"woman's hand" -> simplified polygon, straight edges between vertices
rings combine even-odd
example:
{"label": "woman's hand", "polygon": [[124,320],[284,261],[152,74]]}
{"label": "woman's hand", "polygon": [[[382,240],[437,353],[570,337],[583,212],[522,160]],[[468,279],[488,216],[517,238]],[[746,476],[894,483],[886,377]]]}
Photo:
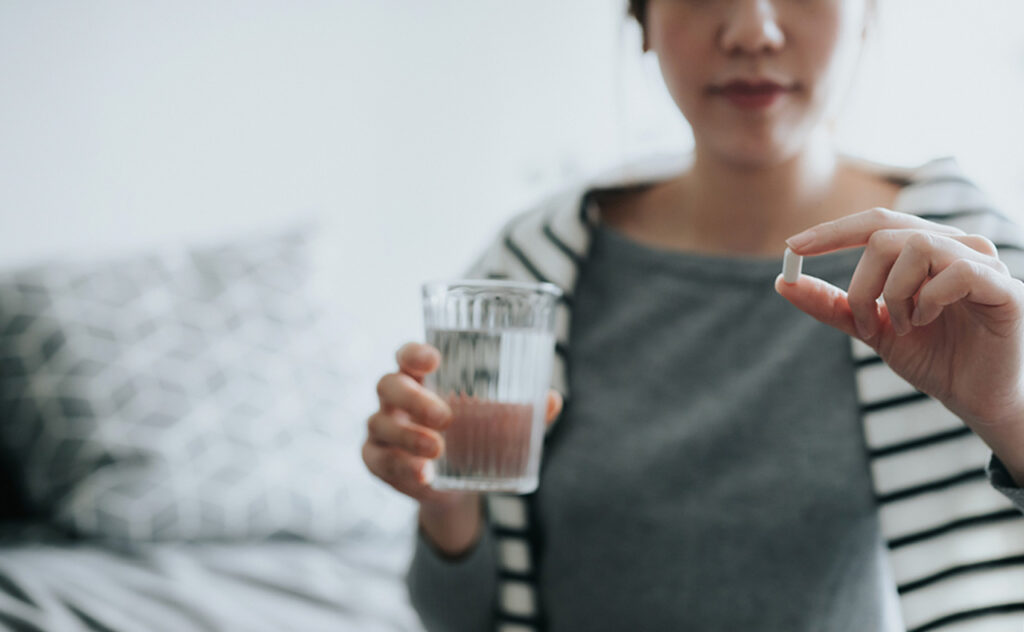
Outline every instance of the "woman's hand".
{"label": "woman's hand", "polygon": [[846,292],[819,279],[803,274],[795,285],[776,279],[776,290],[804,312],[869,344],[900,377],[944,404],[986,441],[1020,483],[1024,482],[1024,284],[1011,277],[990,240],[920,218],[883,209],[873,209],[812,227],[786,241],[794,253],[808,257],[847,248],[866,246]]}
{"label": "woman's hand", "polygon": [[[380,408],[367,419],[368,434],[362,449],[363,460],[372,473],[402,493],[418,501],[430,501],[443,504],[459,494],[434,491],[429,485],[432,475],[430,461],[440,455],[443,449],[442,433],[452,422],[452,410],[444,400],[423,386],[424,377],[438,369],[441,359],[439,351],[429,344],[409,343],[402,346],[396,354],[399,371],[382,376],[377,385]],[[556,391],[550,391],[547,404],[546,417],[549,424],[561,412],[562,398]]]}
{"label": "woman's hand", "polygon": [[[409,343],[400,348],[396,355],[398,371],[384,376],[378,381],[379,410],[371,415],[367,423],[368,435],[362,449],[363,460],[372,473],[398,491],[420,502],[420,525],[437,547],[447,554],[456,555],[468,549],[478,536],[480,518],[479,497],[476,493],[442,492],[431,488],[432,467],[431,460],[440,455],[443,449],[442,431],[452,423],[452,410],[441,398],[423,386],[423,378],[438,369],[441,359],[439,351],[428,344]],[[552,390],[548,396],[546,418],[549,423],[557,417],[562,407],[562,397]]]}

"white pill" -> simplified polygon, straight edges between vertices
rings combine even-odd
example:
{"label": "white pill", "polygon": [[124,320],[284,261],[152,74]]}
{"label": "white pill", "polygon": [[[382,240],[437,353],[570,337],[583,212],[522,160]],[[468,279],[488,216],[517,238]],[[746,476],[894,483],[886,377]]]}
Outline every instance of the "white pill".
{"label": "white pill", "polygon": [[795,284],[801,275],[803,256],[795,254],[787,247],[784,254],[783,269],[783,280],[789,284]]}

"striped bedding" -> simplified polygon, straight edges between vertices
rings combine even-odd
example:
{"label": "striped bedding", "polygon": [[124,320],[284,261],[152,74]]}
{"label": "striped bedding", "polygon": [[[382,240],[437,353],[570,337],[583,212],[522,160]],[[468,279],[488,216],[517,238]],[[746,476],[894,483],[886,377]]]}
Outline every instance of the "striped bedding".
{"label": "striped bedding", "polygon": [[352,537],[331,545],[294,540],[220,543],[150,543],[128,548],[113,548],[94,541],[71,541],[53,529],[40,525],[27,528],[0,523],[0,629],[21,632],[218,632],[222,631],[273,632],[296,629],[306,632],[417,632],[423,629],[408,600],[403,580],[411,550],[411,527],[396,534]]}

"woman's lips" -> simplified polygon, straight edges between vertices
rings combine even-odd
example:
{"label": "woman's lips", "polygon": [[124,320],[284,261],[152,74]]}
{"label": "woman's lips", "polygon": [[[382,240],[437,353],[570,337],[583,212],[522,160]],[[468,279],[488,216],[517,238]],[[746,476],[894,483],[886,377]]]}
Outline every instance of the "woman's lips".
{"label": "woman's lips", "polygon": [[792,88],[772,82],[760,82],[734,81],[718,86],[712,86],[711,94],[721,96],[735,106],[747,110],[755,110],[767,108],[783,97],[786,93],[791,92]]}

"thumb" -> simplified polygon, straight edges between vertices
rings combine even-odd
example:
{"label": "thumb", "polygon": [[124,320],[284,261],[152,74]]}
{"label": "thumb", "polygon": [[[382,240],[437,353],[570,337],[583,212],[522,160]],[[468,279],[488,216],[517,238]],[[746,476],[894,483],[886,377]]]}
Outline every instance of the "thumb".
{"label": "thumb", "polygon": [[794,284],[786,283],[780,274],[775,280],[775,290],[796,307],[821,322],[840,330],[849,335],[859,339],[846,292],[839,288],[813,276],[802,274]]}
{"label": "thumb", "polygon": [[547,401],[546,417],[545,418],[547,427],[548,425],[549,427],[560,414],[563,406],[563,399],[560,393],[554,390],[549,390]]}

